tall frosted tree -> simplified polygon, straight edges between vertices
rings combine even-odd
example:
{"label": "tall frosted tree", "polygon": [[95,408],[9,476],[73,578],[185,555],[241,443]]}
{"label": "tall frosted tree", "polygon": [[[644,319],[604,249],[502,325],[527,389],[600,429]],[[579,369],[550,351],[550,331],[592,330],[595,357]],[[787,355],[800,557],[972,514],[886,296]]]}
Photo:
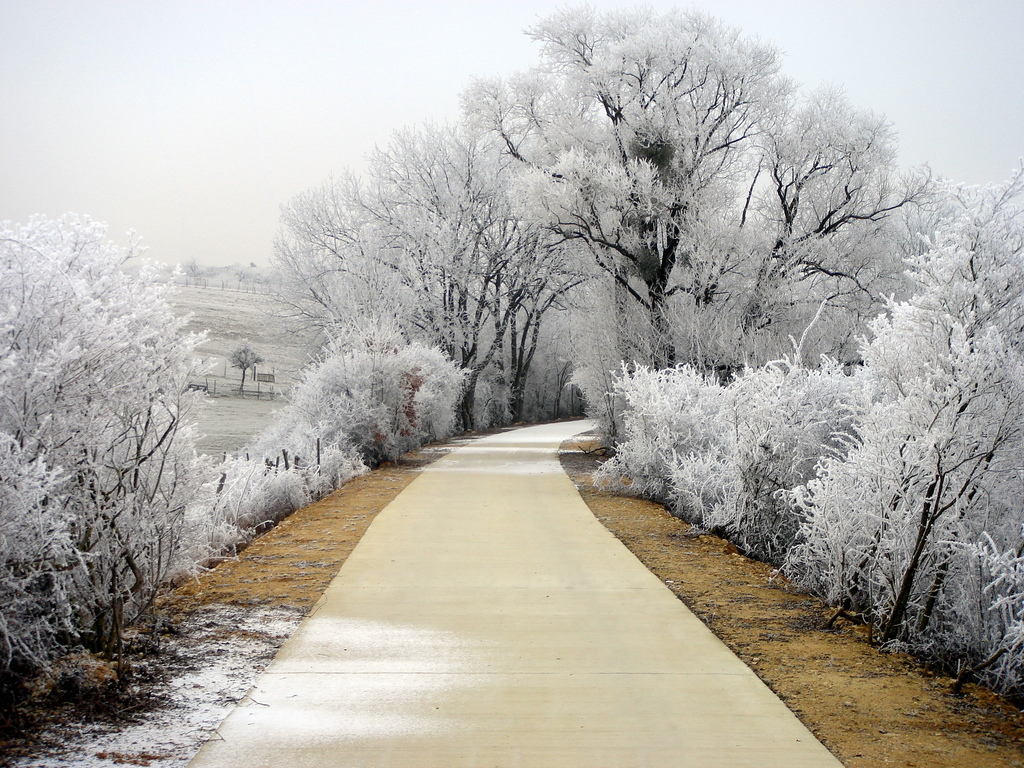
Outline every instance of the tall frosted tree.
{"label": "tall frosted tree", "polygon": [[[648,341],[624,349],[625,356],[662,367],[686,360],[708,368],[730,362],[728,349],[749,349],[756,334],[787,337],[786,314],[797,300],[809,320],[822,300],[858,292],[871,303],[877,288],[863,263],[872,249],[860,241],[877,237],[865,224],[879,224],[913,197],[894,172],[895,137],[886,121],[851,107],[837,93],[821,92],[800,100],[793,85],[781,75],[777,49],[699,13],[654,14],[648,9],[602,13],[586,8],[560,11],[527,32],[541,47],[541,65],[523,75],[475,84],[465,95],[465,106],[474,123],[493,133],[517,164],[525,214],[566,239],[581,242],[617,287],[616,313],[627,303],[639,305],[648,317]],[[900,271],[891,258],[884,269]]]}
{"label": "tall frosted tree", "polygon": [[325,328],[367,318],[398,323],[407,337],[436,345],[469,374],[461,408],[463,425],[471,429],[479,420],[474,408],[480,378],[487,375],[504,378],[500,385],[514,419],[522,403],[522,391],[537,344],[542,317],[578,279],[558,257],[560,248],[540,227],[514,214],[508,195],[508,163],[488,142],[462,128],[425,127],[396,132],[391,141],[372,155],[366,179],[346,178],[295,198],[283,212],[284,231],[276,246],[276,264],[290,277],[285,296],[303,316],[314,318]]}
{"label": "tall frosted tree", "polygon": [[[536,215],[560,235],[586,243],[598,265],[612,276],[621,291],[643,306],[660,341],[655,351],[656,362],[667,366],[675,361],[667,303],[671,294],[687,290],[699,303],[714,298],[714,268],[693,263],[691,222],[699,219],[722,192],[721,185],[749,162],[753,139],[770,102],[789,88],[778,75],[778,55],[772,47],[749,41],[705,16],[672,14],[660,18],[645,10],[601,14],[587,8],[558,12],[527,32],[541,47],[542,66],[527,75],[505,81],[478,84],[467,96],[467,103],[480,121],[499,136],[508,153],[531,170],[526,187]],[[686,283],[675,273],[681,268],[689,272]]]}

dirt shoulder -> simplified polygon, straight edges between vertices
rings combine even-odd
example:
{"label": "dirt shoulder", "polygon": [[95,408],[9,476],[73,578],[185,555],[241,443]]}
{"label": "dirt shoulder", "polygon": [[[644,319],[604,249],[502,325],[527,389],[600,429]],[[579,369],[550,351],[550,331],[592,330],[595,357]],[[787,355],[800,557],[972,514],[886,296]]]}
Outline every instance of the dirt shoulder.
{"label": "dirt shoulder", "polygon": [[307,612],[314,605],[379,512],[410,484],[424,467],[448,451],[450,447],[434,447],[408,454],[396,463],[388,463],[371,472],[353,479],[332,494],[297,511],[257,539],[236,557],[227,559],[200,577],[180,587],[162,602],[161,609],[175,615],[185,614],[201,605],[222,603],[236,605],[269,605],[292,608]]}
{"label": "dirt shoulder", "polygon": [[1002,698],[971,685],[963,696],[949,695],[950,678],[936,675],[911,657],[900,654],[883,654],[867,643],[864,628],[846,623],[830,631],[825,628],[832,611],[819,601],[792,588],[769,566],[743,557],[734,546],[717,537],[692,535],[690,525],[670,515],[660,504],[596,490],[590,476],[599,464],[594,442],[564,444],[560,460],[596,517],[765,681],[848,768],[887,766],[950,768],[998,768],[1024,765],[1024,715]]}

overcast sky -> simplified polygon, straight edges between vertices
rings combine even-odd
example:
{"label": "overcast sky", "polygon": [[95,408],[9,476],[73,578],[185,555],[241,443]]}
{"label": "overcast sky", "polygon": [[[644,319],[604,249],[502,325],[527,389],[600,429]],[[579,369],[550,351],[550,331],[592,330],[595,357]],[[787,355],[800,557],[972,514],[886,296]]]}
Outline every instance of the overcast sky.
{"label": "overcast sky", "polygon": [[[367,154],[400,126],[458,118],[458,93],[475,78],[507,74],[534,65],[538,49],[521,32],[557,6],[541,2],[394,2],[217,2],[139,2],[0,0],[0,220],[23,222],[36,212],[55,217],[70,211],[107,222],[115,241],[134,228],[149,247],[148,256],[171,264],[196,259],[205,264],[267,263],[283,202],[347,168],[360,169]],[[969,184],[1005,181],[1024,153],[1024,5],[1020,0],[931,1],[709,0],[695,3],[649,2],[655,9],[697,7],[782,48],[786,73],[810,88],[824,81],[843,85],[853,102],[885,114],[899,130],[903,165],[929,164],[936,173]],[[601,9],[631,3],[590,2]]]}

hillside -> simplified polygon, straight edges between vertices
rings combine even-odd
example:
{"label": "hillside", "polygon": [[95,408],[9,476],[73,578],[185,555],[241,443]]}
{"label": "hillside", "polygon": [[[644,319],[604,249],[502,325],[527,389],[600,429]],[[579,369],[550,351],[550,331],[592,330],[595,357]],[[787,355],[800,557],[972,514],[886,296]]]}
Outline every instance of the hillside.
{"label": "hillside", "polygon": [[[201,437],[197,445],[201,452],[216,456],[239,450],[251,436],[270,423],[273,413],[284,405],[288,388],[297,381],[302,367],[314,351],[311,335],[294,332],[280,316],[281,307],[270,294],[178,285],[170,301],[180,316],[190,317],[185,330],[206,333],[208,338],[199,347],[199,353],[209,368],[209,374],[195,383],[208,388],[207,403],[197,420]],[[240,371],[231,367],[227,359],[234,347],[246,340],[264,357],[265,362],[259,366],[259,373],[274,374],[275,383],[257,385],[248,372],[244,394],[239,393]]]}

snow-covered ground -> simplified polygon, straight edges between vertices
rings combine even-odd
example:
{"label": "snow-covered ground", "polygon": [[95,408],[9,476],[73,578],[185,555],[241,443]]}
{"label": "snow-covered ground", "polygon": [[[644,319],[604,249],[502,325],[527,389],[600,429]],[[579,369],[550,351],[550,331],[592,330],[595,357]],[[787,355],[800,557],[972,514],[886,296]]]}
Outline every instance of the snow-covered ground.
{"label": "snow-covered ground", "polygon": [[18,768],[98,768],[119,765],[158,765],[162,768],[184,767],[251,686],[301,620],[301,613],[293,609],[219,606],[205,607],[177,625],[178,633],[161,639],[161,665],[166,667],[169,676],[150,693],[161,705],[135,716],[131,725],[75,725],[73,731],[63,730],[42,735],[43,742],[55,745],[50,753],[13,763]]}
{"label": "snow-covered ground", "polygon": [[232,453],[241,449],[253,435],[273,423],[273,414],[287,403],[283,396],[272,400],[266,399],[227,397],[209,397],[198,419],[198,428],[200,435],[197,444],[198,452],[210,455],[220,460],[224,453]]}

